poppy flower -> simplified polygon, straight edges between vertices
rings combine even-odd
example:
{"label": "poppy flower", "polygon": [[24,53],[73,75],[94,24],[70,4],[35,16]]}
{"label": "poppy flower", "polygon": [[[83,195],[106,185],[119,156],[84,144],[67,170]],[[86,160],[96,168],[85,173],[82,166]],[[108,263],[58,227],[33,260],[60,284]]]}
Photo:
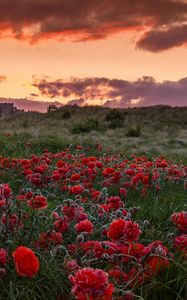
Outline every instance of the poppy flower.
{"label": "poppy flower", "polygon": [[40,241],[36,242],[36,245],[40,248],[50,248],[51,244],[53,247],[54,245],[58,245],[62,244],[62,236],[60,232],[56,232],[55,230],[51,230],[53,231],[45,232],[41,233],[39,239],[39,240]]}
{"label": "poppy flower", "polygon": [[12,255],[14,259],[14,262],[17,273],[21,276],[34,277],[37,273],[39,269],[39,261],[34,252],[30,249],[24,246],[20,246],[14,251]]}
{"label": "poppy flower", "polygon": [[76,185],[70,188],[70,192],[73,194],[79,195],[80,194],[84,191],[84,187],[80,185]]}
{"label": "poppy flower", "polygon": [[177,236],[174,241],[174,248],[178,251],[183,253],[183,258],[187,258],[187,235],[180,235],[182,236]]}
{"label": "poppy flower", "polygon": [[91,234],[92,232],[93,234],[93,225],[90,221],[86,219],[86,220],[81,221],[78,223],[77,223],[75,227],[77,232],[79,233],[82,232],[86,232]]}
{"label": "poppy flower", "polygon": [[72,174],[71,177],[71,181],[74,182],[81,180],[80,179],[80,174]]}
{"label": "poppy flower", "polygon": [[181,212],[177,212],[172,214],[171,216],[171,220],[173,224],[175,224],[178,230],[184,233],[187,233],[187,212],[183,211]]}
{"label": "poppy flower", "polygon": [[1,265],[5,265],[7,260],[7,253],[5,249],[1,248],[0,251],[0,263]]}
{"label": "poppy flower", "polygon": [[123,219],[117,219],[119,220],[114,220],[110,225],[108,232],[108,238],[114,241],[124,240],[129,242],[133,241],[137,241],[141,233],[141,231],[138,224],[131,221],[127,221]]}
{"label": "poppy flower", "polygon": [[113,168],[109,167],[107,169],[106,167],[103,171],[103,176],[106,177],[113,175],[115,172],[115,170]]}
{"label": "poppy flower", "polygon": [[108,274],[102,270],[98,269],[88,268],[84,268],[79,270],[73,275],[69,275],[69,280],[73,283],[72,292],[75,296],[77,300],[88,300],[86,299],[95,300],[111,300],[114,298],[112,297],[114,290],[114,286],[108,282]]}
{"label": "poppy flower", "polygon": [[34,196],[30,201],[29,199],[28,204],[32,209],[37,210],[45,209],[48,205],[47,200],[48,199],[42,196],[38,195],[36,196]]}

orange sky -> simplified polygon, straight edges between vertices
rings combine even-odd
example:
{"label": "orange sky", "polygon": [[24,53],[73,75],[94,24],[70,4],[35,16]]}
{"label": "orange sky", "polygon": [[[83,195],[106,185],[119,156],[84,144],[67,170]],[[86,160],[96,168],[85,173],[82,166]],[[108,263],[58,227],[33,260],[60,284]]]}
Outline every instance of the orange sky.
{"label": "orange sky", "polygon": [[[73,76],[84,78],[89,76],[100,77],[104,77],[121,79],[134,80],[144,75],[151,76],[160,81],[167,80],[177,80],[187,75],[187,48],[183,47],[168,50],[157,54],[134,49],[133,39],[135,38],[134,34],[125,33],[99,41],[71,43],[73,42],[65,42],[63,43],[52,41],[43,42],[37,45],[29,45],[21,41],[11,40],[1,40],[0,43],[1,54],[0,58],[1,74],[6,75],[8,79],[0,84],[0,97],[10,97],[14,98],[29,97],[29,93],[37,93],[37,89],[29,85],[32,81],[32,76],[35,75],[38,77],[46,75],[56,79],[60,78],[67,79]],[[38,98],[42,98],[40,95]]]}

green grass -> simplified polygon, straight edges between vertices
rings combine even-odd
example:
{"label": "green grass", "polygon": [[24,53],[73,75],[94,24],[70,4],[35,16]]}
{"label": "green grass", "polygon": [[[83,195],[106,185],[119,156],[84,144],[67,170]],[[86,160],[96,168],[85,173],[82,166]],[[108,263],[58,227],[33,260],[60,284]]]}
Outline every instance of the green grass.
{"label": "green grass", "polygon": [[[168,106],[161,106],[126,109],[121,110],[119,109],[112,110],[112,109],[95,106],[82,107],[72,106],[64,106],[51,113],[47,113],[43,114],[35,112],[25,113],[21,113],[8,118],[0,119],[0,135],[10,134],[14,140],[30,139],[31,141],[50,140],[53,145],[56,139],[59,144],[70,144],[79,141],[89,140],[92,144],[98,142],[108,146],[114,151],[119,151],[124,153],[128,151],[140,153],[150,153],[177,154],[183,156],[187,154],[187,142],[186,138],[187,134],[187,107],[178,107],[172,108]],[[136,132],[137,127],[142,129]],[[3,146],[3,143],[0,147],[0,153]],[[68,118],[64,118],[64,115],[68,115]]]}
{"label": "green grass", "polygon": [[[71,153],[76,154],[76,145],[83,145],[87,156],[98,155],[109,155],[113,153],[118,153],[119,157],[129,158],[132,153],[145,154],[151,159],[155,156],[162,154],[178,162],[187,163],[187,144],[186,140],[187,126],[185,119],[186,110],[175,108],[164,107],[135,109],[127,109],[122,120],[123,125],[118,128],[108,128],[111,120],[107,120],[108,109],[104,108],[92,107],[79,108],[75,107],[66,107],[49,114],[29,113],[16,116],[11,119],[0,120],[0,156],[14,158],[29,158],[32,154],[41,155],[46,148],[53,153],[69,148]],[[133,217],[141,226],[143,231],[140,242],[146,244],[156,240],[162,240],[165,246],[172,250],[171,234],[178,234],[176,229],[171,223],[169,218],[173,212],[187,210],[187,196],[181,181],[176,184],[163,180],[161,192],[154,192],[148,188],[147,196],[142,196],[139,190],[132,190],[125,201],[125,207],[129,210],[134,207],[139,209]],[[62,267],[66,252],[62,248],[55,258],[48,253],[37,251],[41,264],[41,268],[36,278],[30,279],[17,276],[12,263],[9,267],[4,278],[0,279],[0,300],[37,300],[41,299],[54,300],[69,300],[74,298],[69,295],[71,285],[64,274]],[[154,300],[160,299],[165,300],[186,300],[187,274],[187,262],[179,259],[171,264],[171,268],[163,276],[159,276],[144,286],[134,290],[136,295],[135,299]],[[1,170],[0,178],[2,182],[10,183],[15,196],[26,186],[30,187],[19,171]],[[94,115],[102,126],[102,131],[92,130],[88,133],[84,132],[77,134],[71,132],[72,124],[85,121]],[[49,190],[41,189],[42,194],[48,196],[49,206],[47,212],[49,218],[51,211],[66,200],[66,194],[58,193],[52,186]],[[129,129],[141,123],[141,133],[139,137],[126,136]],[[95,240],[102,226],[110,225],[103,220],[95,225],[96,229]],[[103,151],[99,153],[94,145],[98,142],[103,144]],[[98,190],[102,189],[100,176],[94,185]],[[109,195],[116,195],[117,187],[108,188]],[[97,218],[97,212],[94,207],[90,215],[93,220]],[[69,117],[64,119],[64,112],[67,108],[70,113]],[[41,229],[46,226],[42,219],[38,221]],[[105,266],[108,262],[104,259],[99,267]],[[93,262],[92,267],[98,267],[98,262]],[[87,203],[81,204],[87,212]],[[149,221],[148,226],[144,226],[145,219]],[[32,227],[32,223],[28,223],[27,228]],[[68,235],[63,237],[68,241]],[[118,113],[111,113],[112,117]]]}

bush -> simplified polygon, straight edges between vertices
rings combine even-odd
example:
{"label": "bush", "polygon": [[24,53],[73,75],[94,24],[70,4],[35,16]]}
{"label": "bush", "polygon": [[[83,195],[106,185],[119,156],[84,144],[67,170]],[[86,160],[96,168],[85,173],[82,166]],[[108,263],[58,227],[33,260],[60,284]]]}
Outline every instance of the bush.
{"label": "bush", "polygon": [[105,119],[108,121],[123,121],[125,116],[124,113],[124,111],[121,111],[116,109],[112,109],[106,114]]}
{"label": "bush", "polygon": [[128,132],[126,134],[127,137],[139,137],[141,134],[141,128],[138,124],[136,127],[137,128],[129,128]]}
{"label": "bush", "polygon": [[72,133],[76,134],[89,132],[93,130],[98,130],[99,126],[99,121],[95,119],[89,118],[91,119],[87,119],[83,121],[75,123],[72,127],[71,130]]}
{"label": "bush", "polygon": [[58,108],[57,107],[55,104],[50,104],[47,109],[47,113],[50,114],[48,113],[53,113],[57,111]]}
{"label": "bush", "polygon": [[28,119],[24,119],[21,123],[21,127],[25,128],[23,129],[28,128],[29,124],[29,120]]}
{"label": "bush", "polygon": [[64,111],[62,117],[64,119],[69,119],[71,117],[71,113],[68,109],[67,111]]}
{"label": "bush", "polygon": [[114,120],[116,119],[112,120],[109,124],[108,127],[112,129],[119,128],[123,127],[123,123],[122,120]]}

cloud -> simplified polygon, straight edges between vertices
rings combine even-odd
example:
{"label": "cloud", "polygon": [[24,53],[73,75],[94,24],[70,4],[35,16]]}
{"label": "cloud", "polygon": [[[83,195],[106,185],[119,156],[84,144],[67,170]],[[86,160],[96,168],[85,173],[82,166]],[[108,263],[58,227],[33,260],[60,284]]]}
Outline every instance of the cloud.
{"label": "cloud", "polygon": [[[179,80],[180,81],[168,81],[158,82],[153,77],[145,76],[135,81],[131,81],[115,79],[110,79],[102,77],[86,78],[81,79],[77,78],[72,78],[68,81],[58,79],[58,80],[51,81],[45,78],[38,79],[34,78],[33,86],[37,88],[41,95],[51,98],[66,99],[68,100],[70,97],[79,99],[77,104],[82,105],[88,104],[94,100],[96,104],[99,103],[104,106],[117,107],[145,106],[162,104],[176,106],[174,105],[187,106],[187,77]],[[74,102],[69,101],[69,105]]]}
{"label": "cloud", "polygon": [[68,101],[68,105],[76,105],[81,106],[85,104],[85,100],[81,98],[79,99],[75,99]]}
{"label": "cloud", "polygon": [[172,26],[167,29],[157,30],[152,30],[145,33],[136,44],[136,47],[154,52],[160,52],[158,51],[169,49],[169,48],[181,46],[187,44],[187,24],[179,26]]}
{"label": "cloud", "polygon": [[[137,44],[138,48],[151,51],[160,51],[172,47],[182,45],[186,43],[187,37],[185,37],[187,17],[187,4],[186,0],[117,0],[84,0],[16,0],[16,5],[14,0],[0,0],[0,38],[14,37],[13,38],[34,43],[38,42],[44,39],[57,39],[61,41],[67,40],[78,41],[87,41],[104,39],[116,33],[130,31],[140,34],[140,39]],[[165,43],[164,36],[168,40],[168,44]],[[181,37],[179,39],[177,33],[180,33]],[[154,44],[155,35],[157,39]]]}
{"label": "cloud", "polygon": [[0,83],[6,80],[8,78],[6,76],[2,75],[0,75]]}

